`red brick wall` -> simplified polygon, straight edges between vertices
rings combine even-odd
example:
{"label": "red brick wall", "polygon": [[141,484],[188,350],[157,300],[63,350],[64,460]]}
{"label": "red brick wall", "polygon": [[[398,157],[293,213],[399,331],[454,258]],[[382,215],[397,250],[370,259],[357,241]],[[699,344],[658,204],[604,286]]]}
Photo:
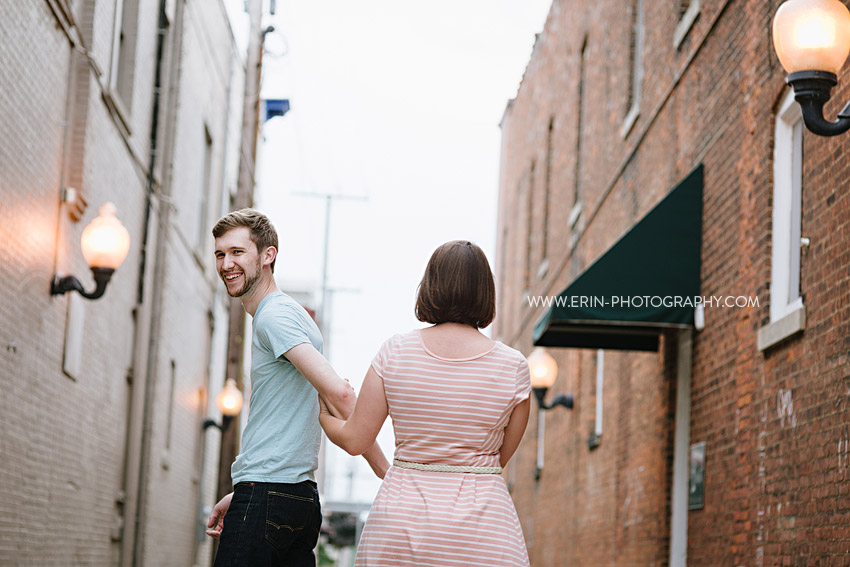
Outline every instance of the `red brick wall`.
{"label": "red brick wall", "polygon": [[[785,91],[784,74],[771,47],[770,21],[780,2],[703,0],[700,15],[678,50],[672,45],[679,4],[645,0],[644,78],[639,119],[624,140],[620,134],[628,99],[629,3],[611,0],[555,2],[530,61],[519,93],[505,113],[500,203],[499,304],[496,334],[528,354],[532,328],[541,311],[522,302],[527,238],[531,237],[531,295],[556,295],[619,238],[697,164],[705,164],[702,266],[702,295],[758,296],[758,309],[707,308],[705,330],[694,336],[690,440],[706,443],[705,509],[689,512],[688,564],[693,566],[850,565],[850,449],[850,322],[850,172],[848,135],[827,139],[804,133],[803,232],[813,243],[802,255],[802,283],[807,319],[805,332],[762,353],[756,347],[757,330],[769,322],[773,138],[776,107]],[[595,414],[595,354],[589,350],[550,349],[562,367],[554,391],[574,391],[577,406],[569,413],[559,407],[546,416],[546,464],[540,481],[535,481],[536,412],[512,466],[513,490],[534,566],[667,565],[669,550],[669,503],[675,380],[675,350],[669,343],[655,355],[606,352],[602,445],[592,452],[586,445]],[[554,116],[549,223],[549,270],[541,280],[536,273],[541,260],[547,128]],[[831,117],[850,96],[850,73],[845,72],[826,113]],[[577,184],[585,213],[574,232],[566,223]],[[535,163],[531,230],[526,221],[531,161]],[[582,105],[577,101],[582,43],[587,38]]]}

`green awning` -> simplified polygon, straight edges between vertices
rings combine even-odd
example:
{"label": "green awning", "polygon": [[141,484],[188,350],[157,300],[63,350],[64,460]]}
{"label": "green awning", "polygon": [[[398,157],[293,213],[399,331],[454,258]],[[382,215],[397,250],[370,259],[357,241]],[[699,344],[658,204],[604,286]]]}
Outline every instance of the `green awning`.
{"label": "green awning", "polygon": [[623,237],[552,301],[547,311],[535,326],[533,337],[536,346],[657,351],[660,332],[666,328],[686,328],[693,325],[695,306],[699,301],[700,285],[703,167],[699,165]]}

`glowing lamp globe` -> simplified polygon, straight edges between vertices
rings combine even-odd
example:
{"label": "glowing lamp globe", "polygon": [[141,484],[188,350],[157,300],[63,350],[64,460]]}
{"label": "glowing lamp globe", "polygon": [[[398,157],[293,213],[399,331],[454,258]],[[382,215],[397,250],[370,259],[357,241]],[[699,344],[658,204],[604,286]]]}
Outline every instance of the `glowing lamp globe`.
{"label": "glowing lamp globe", "polygon": [[223,416],[234,416],[240,413],[243,403],[243,395],[236,385],[235,380],[231,378],[226,380],[224,387],[216,398],[216,403]]}
{"label": "glowing lamp globe", "polygon": [[531,383],[533,388],[550,388],[554,383],[556,379],[558,369],[557,364],[553,357],[543,348],[538,347],[528,356],[528,361],[531,377]]}
{"label": "glowing lamp globe", "polygon": [[850,52],[850,12],[840,0],[788,0],[781,5],[773,20],[773,38],[775,50],[782,65],[789,74],[802,71],[824,71],[838,75]]}
{"label": "glowing lamp globe", "polygon": [[81,237],[81,245],[83,255],[90,268],[116,269],[125,259],[129,251],[130,239],[128,231],[116,217],[117,210],[111,202],[107,202],[99,210],[100,214],[84,230]]}

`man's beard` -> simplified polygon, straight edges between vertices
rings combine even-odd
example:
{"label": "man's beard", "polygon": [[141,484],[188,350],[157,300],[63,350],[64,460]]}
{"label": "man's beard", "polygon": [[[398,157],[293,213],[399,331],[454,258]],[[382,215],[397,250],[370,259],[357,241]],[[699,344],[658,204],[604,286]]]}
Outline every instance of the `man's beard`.
{"label": "man's beard", "polygon": [[249,274],[248,272],[243,270],[243,275],[244,281],[243,286],[232,293],[226,286],[229,296],[236,298],[241,297],[250,292],[254,289],[261,276],[261,265],[258,261],[255,271]]}

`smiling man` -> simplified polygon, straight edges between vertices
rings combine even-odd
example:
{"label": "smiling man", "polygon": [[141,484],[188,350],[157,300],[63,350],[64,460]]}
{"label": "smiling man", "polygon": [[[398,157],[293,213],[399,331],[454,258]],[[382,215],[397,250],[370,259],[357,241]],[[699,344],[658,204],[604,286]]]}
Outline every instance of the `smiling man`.
{"label": "smiling man", "polygon": [[[271,566],[313,567],[315,563],[314,548],[317,542],[322,519],[315,477],[321,436],[317,391],[340,416],[349,417],[356,400],[351,386],[339,377],[321,353],[322,339],[319,329],[304,308],[279,290],[273,275],[278,245],[277,233],[266,216],[252,209],[243,209],[224,216],[214,226],[216,268],[230,296],[239,298],[247,312],[253,317],[252,335],[251,386],[248,421],[243,433],[241,450],[231,468],[234,491],[217,503],[209,519],[207,534],[220,540],[215,567]],[[376,443],[364,456],[381,479],[390,465]]]}

